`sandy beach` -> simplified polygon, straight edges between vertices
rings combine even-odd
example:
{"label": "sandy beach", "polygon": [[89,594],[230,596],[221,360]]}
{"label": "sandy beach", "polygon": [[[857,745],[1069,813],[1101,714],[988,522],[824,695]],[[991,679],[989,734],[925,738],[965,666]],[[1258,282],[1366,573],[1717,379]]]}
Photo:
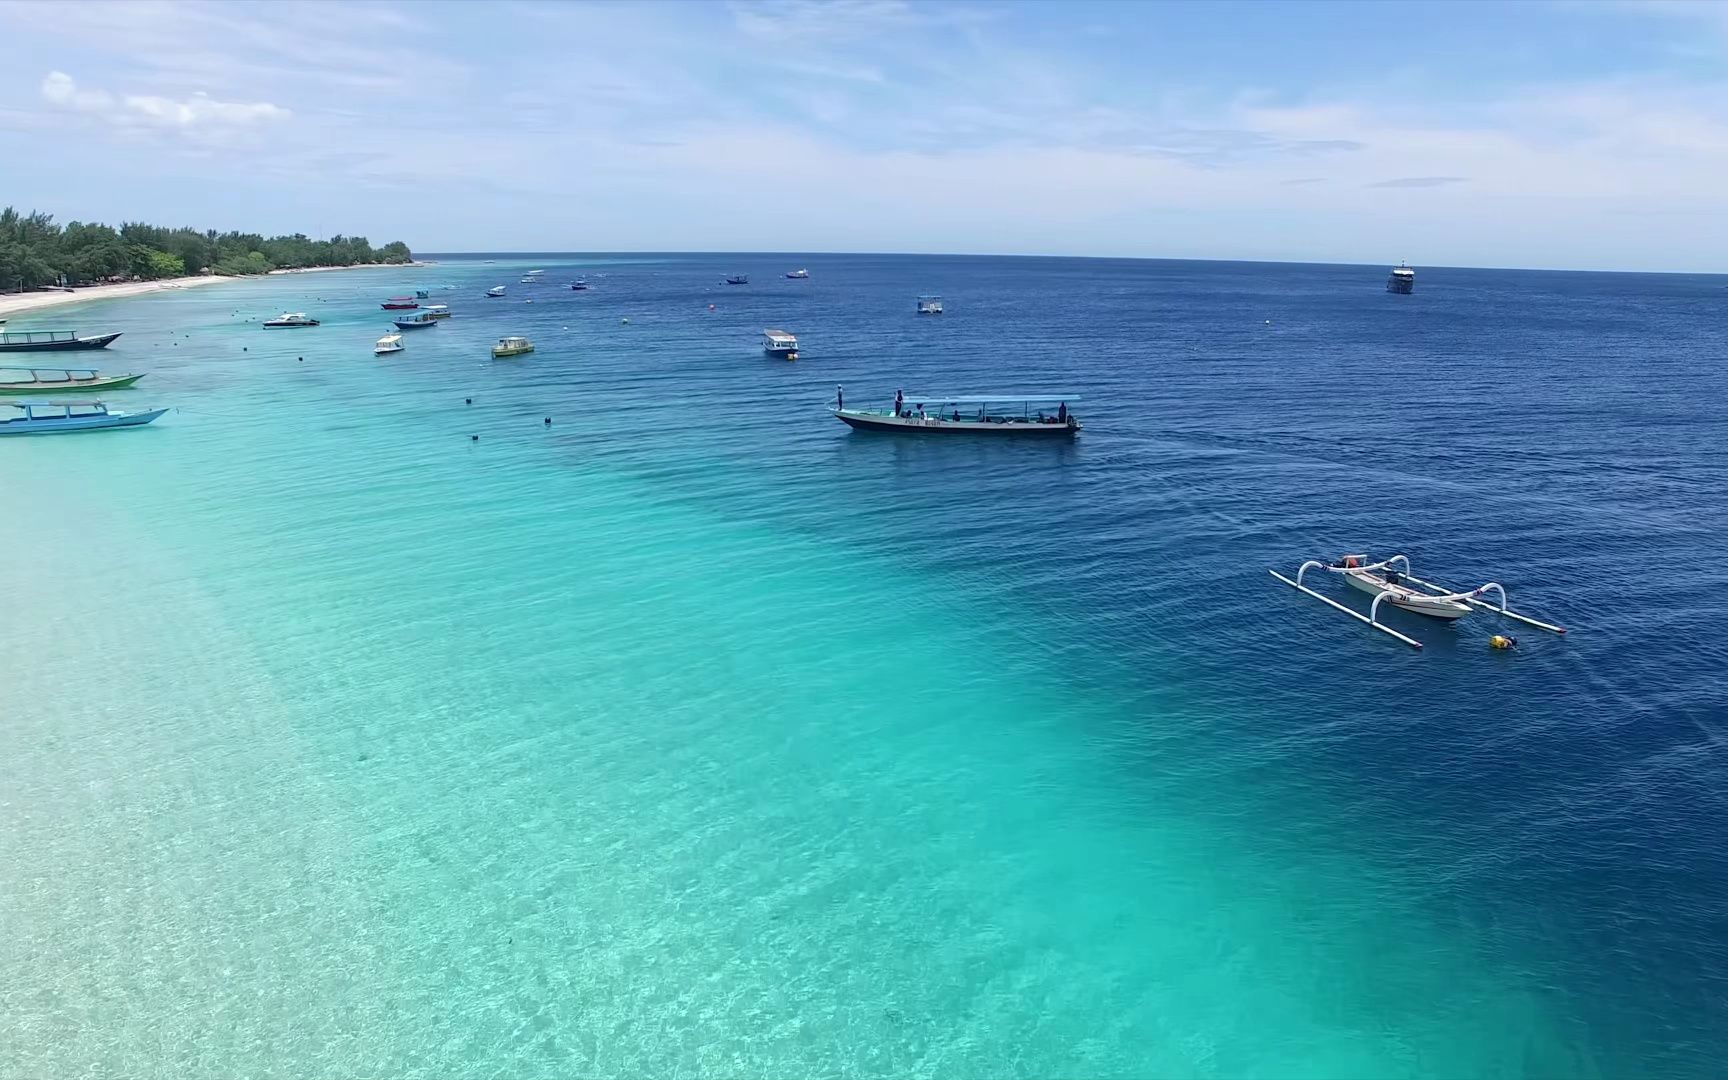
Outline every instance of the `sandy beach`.
{"label": "sandy beach", "polygon": [[145,282],[135,282],[83,287],[70,291],[27,292],[0,295],[0,318],[37,309],[102,299],[121,298],[147,294],[165,290],[186,288],[237,280],[232,277],[206,275]]}

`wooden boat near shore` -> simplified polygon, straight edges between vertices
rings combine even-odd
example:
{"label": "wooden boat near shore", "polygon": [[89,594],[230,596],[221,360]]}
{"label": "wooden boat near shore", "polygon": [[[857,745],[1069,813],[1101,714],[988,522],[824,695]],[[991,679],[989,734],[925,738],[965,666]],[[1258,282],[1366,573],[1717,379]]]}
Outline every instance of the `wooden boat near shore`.
{"label": "wooden boat near shore", "polygon": [[120,336],[120,332],[80,337],[75,331],[16,331],[12,332],[0,332],[0,351],[62,351],[87,350],[105,348]]}
{"label": "wooden boat near shore", "polygon": [[1077,417],[1069,411],[1068,404],[1081,399],[1071,394],[958,396],[910,395],[899,392],[891,409],[846,409],[842,392],[837,394],[832,414],[855,430],[928,434],[963,434],[1072,438],[1083,429]]}
{"label": "wooden boat near shore", "polygon": [[0,395],[51,393],[64,393],[68,391],[110,390],[130,387],[143,377],[144,373],[109,376],[103,376],[99,371],[87,369],[54,369],[6,368],[0,367]]}
{"label": "wooden boat near shore", "polygon": [[104,402],[92,400],[67,400],[63,401],[20,401],[0,402],[0,436],[17,435],[51,434],[139,426],[151,423],[169,410],[161,408],[134,413],[110,409]]}

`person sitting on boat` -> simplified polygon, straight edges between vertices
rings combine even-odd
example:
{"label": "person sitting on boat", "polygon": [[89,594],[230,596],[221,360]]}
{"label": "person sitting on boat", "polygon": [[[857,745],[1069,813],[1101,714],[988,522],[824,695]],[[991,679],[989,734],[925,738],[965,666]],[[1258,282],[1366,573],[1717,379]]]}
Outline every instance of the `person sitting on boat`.
{"label": "person sitting on boat", "polygon": [[1400,574],[1396,571],[1388,568],[1385,575],[1385,581],[1388,586],[1397,586],[1401,585],[1402,579]]}

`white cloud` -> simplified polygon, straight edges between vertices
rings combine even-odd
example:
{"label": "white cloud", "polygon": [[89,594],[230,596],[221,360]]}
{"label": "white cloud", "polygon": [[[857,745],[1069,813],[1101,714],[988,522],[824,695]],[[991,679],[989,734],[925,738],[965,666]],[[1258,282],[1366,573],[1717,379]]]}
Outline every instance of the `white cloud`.
{"label": "white cloud", "polygon": [[41,85],[42,98],[51,104],[72,111],[94,115],[114,123],[143,125],[188,131],[216,128],[244,128],[255,124],[283,119],[292,115],[288,109],[269,103],[239,103],[219,101],[199,91],[182,101],[153,95],[115,95],[105,90],[80,88],[71,75],[54,70],[44,78]]}

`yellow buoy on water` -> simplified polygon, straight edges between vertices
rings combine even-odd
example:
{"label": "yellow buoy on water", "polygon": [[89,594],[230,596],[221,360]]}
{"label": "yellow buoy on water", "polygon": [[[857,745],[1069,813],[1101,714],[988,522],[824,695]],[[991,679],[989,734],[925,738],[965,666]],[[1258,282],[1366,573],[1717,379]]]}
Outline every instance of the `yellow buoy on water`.
{"label": "yellow buoy on water", "polygon": [[1507,650],[1514,649],[1517,644],[1516,639],[1505,635],[1494,635],[1489,639],[1490,648],[1498,650]]}

